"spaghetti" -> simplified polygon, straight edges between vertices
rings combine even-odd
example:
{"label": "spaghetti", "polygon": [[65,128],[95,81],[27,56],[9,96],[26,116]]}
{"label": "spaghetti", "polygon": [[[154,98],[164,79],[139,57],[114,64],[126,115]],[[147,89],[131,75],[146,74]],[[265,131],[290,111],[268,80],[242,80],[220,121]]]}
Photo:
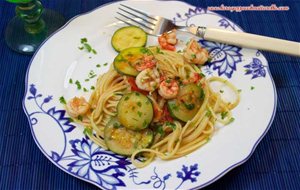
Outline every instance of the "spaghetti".
{"label": "spaghetti", "polygon": [[[108,145],[105,139],[106,127],[118,113],[118,104],[120,104],[122,97],[136,91],[148,97],[151,101],[153,107],[154,113],[151,123],[147,124],[147,128],[153,131],[153,138],[150,146],[137,148],[130,154],[132,163],[137,167],[144,167],[150,163],[156,157],[166,161],[184,156],[196,150],[208,142],[208,140],[214,134],[216,121],[226,125],[233,121],[231,110],[237,106],[240,100],[239,92],[230,82],[218,77],[207,78],[201,75],[201,70],[196,64],[192,64],[188,62],[183,54],[172,51],[157,49],[160,47],[150,47],[148,54],[152,56],[151,61],[155,60],[155,66],[146,69],[139,73],[140,74],[148,69],[156,69],[159,74],[158,83],[164,80],[167,86],[169,80],[178,84],[179,92],[175,98],[168,99],[164,98],[163,92],[160,93],[156,83],[154,90],[149,91],[145,85],[135,81],[138,77],[131,77],[120,73],[112,64],[109,71],[99,76],[94,90],[90,97],[88,102],[75,97],[77,108],[86,106],[90,109],[81,112],[77,110],[77,114],[74,114],[74,98],[69,102],[66,108],[68,112],[76,121],[92,131],[89,135],[89,138],[104,149],[111,149]],[[234,92],[236,99],[232,102],[225,102],[219,92],[215,92],[209,85],[213,82],[219,82],[224,84]],[[180,116],[180,112],[176,110],[176,106],[195,114],[191,116]],[[192,102],[194,92],[199,88],[201,97],[195,102],[187,104],[186,101]],[[141,157],[145,160],[142,162],[136,157]],[[81,122],[77,117],[79,114],[82,118]],[[179,94],[185,92],[189,92],[189,95],[185,94]],[[172,86],[175,90],[176,85]],[[156,79],[151,81],[155,83]],[[182,86],[187,87],[184,90]]]}

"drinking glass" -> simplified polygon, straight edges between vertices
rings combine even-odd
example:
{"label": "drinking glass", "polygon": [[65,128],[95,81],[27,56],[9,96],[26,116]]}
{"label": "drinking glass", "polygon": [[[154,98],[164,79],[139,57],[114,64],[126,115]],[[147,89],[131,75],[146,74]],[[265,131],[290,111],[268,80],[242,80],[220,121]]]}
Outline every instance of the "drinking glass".
{"label": "drinking glass", "polygon": [[5,33],[5,40],[8,47],[17,52],[25,54],[33,54],[44,40],[52,33],[55,31],[65,23],[64,17],[60,14],[52,10],[44,9],[41,2],[37,0],[6,0],[9,2],[17,4],[15,9],[16,15],[8,24]]}

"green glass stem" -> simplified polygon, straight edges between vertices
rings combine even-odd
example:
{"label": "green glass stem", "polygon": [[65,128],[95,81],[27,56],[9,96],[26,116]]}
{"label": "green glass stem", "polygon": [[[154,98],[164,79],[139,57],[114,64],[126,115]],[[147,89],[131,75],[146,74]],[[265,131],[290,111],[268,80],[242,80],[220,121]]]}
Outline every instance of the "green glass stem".
{"label": "green glass stem", "polygon": [[16,10],[16,15],[24,21],[24,26],[26,31],[29,33],[33,34],[38,33],[45,29],[45,23],[41,16],[43,12],[43,7],[40,1],[34,0],[32,0],[32,1],[24,3],[18,3],[15,10]]}
{"label": "green glass stem", "polygon": [[23,54],[27,54],[31,55],[35,52],[45,39],[59,28],[65,23],[64,17],[60,14],[52,10],[44,9],[40,1],[36,0],[6,0],[16,4],[16,16],[10,20],[6,28],[5,33],[5,40],[8,47],[15,51]]}

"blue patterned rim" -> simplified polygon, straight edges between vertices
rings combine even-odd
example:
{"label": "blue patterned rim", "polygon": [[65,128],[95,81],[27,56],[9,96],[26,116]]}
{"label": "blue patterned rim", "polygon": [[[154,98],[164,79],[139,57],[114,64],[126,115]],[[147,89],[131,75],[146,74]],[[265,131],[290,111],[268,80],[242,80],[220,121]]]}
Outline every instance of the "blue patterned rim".
{"label": "blue patterned rim", "polygon": [[[25,106],[26,95],[28,90],[28,76],[31,65],[36,55],[45,43],[53,36],[57,33],[64,29],[66,27],[74,20],[78,17],[89,14],[94,11],[111,4],[115,3],[117,2],[110,2],[105,4],[104,4],[88,12],[81,14],[78,15],[72,18],[63,26],[52,34],[42,43],[33,56],[29,64],[26,72],[25,81],[25,89],[22,104],[23,109],[28,119],[32,135],[35,142],[38,146],[41,151],[52,163],[65,172],[75,177],[85,181],[89,183],[91,183],[99,187],[99,184],[69,172],[64,168],[58,164],[47,155],[44,151],[40,144],[35,137],[28,112]],[[253,146],[252,150],[251,151],[247,157],[237,163],[232,165],[226,169],[218,175],[209,181],[199,186],[190,189],[199,189],[211,184],[220,178],[228,172],[234,168],[246,162],[251,156],[259,143],[266,134],[270,128],[275,116],[277,104],[277,96],[276,87],[270,71],[268,66],[266,66],[268,74],[269,74],[273,87],[274,91],[274,107],[272,115],[267,127],[263,133],[256,142]],[[233,23],[243,31],[241,27],[233,22],[233,21],[217,13],[214,14],[217,15],[232,22]],[[182,1],[179,1],[186,4],[189,6],[194,6]],[[170,1],[172,0],[167,0]],[[100,187],[103,188],[105,187]]]}

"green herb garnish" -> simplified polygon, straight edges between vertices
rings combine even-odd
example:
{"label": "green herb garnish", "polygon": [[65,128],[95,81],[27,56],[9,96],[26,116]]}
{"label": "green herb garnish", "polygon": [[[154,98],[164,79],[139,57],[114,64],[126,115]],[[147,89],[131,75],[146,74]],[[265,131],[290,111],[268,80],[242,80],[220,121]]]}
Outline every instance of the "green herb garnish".
{"label": "green herb garnish", "polygon": [[160,54],[164,54],[159,47],[156,47],[156,53]]}
{"label": "green herb garnish", "polygon": [[66,103],[66,101],[64,97],[62,95],[59,99],[60,103],[65,105]]}
{"label": "green herb garnish", "polygon": [[142,112],[138,111],[137,113],[139,117],[142,117]]}
{"label": "green herb garnish", "polygon": [[77,80],[76,79],[75,83],[77,87],[78,91],[79,90],[81,89],[81,85],[79,81]]}
{"label": "green herb garnish", "polygon": [[82,119],[84,118],[80,115],[76,118],[80,121],[84,120]]}
{"label": "green herb garnish", "polygon": [[200,94],[200,98],[199,96],[200,100],[203,100],[205,97],[205,93],[203,89],[201,87]]}
{"label": "green herb garnish", "polygon": [[91,136],[92,135],[92,131],[93,131],[91,128],[85,127],[85,130],[84,128],[83,134],[87,136]]}
{"label": "green herb garnish", "polygon": [[221,119],[223,120],[228,114],[228,112],[226,110],[225,112],[221,112]]}
{"label": "green herb garnish", "polygon": [[189,110],[193,110],[195,108],[195,104],[191,104],[187,103],[184,102],[185,107]]}
{"label": "green herb garnish", "polygon": [[95,90],[95,87],[93,86],[90,87],[91,90]]}
{"label": "green herb garnish", "polygon": [[207,62],[211,62],[212,61],[212,57],[209,57],[207,60]]}
{"label": "green herb garnish", "polygon": [[140,108],[142,105],[142,103],[141,102],[137,102],[137,104]]}
{"label": "green herb garnish", "polygon": [[206,110],[208,111],[206,112],[205,116],[210,117],[212,114],[210,110]]}
{"label": "green herb garnish", "polygon": [[145,119],[143,123],[143,128],[146,128],[148,125],[148,123]]}
{"label": "green herb garnish", "polygon": [[253,86],[251,86],[251,90],[254,90],[256,88]]}
{"label": "green herb garnish", "polygon": [[118,123],[114,123],[113,126],[115,128],[120,128],[122,126]]}
{"label": "green herb garnish", "polygon": [[157,133],[158,133],[162,136],[165,134],[163,128],[163,126],[161,125],[157,127]]}
{"label": "green herb garnish", "polygon": [[99,64],[96,65],[97,69],[98,68],[102,66]]}
{"label": "green herb garnish", "polygon": [[70,77],[69,82],[71,85],[73,82],[73,81]]}
{"label": "green herb garnish", "polygon": [[88,44],[88,42],[87,38],[81,38],[80,43],[81,41],[82,46],[78,47],[80,50],[84,50],[84,49],[88,51],[90,53],[97,54],[97,51],[96,50],[92,48],[90,44]]}

